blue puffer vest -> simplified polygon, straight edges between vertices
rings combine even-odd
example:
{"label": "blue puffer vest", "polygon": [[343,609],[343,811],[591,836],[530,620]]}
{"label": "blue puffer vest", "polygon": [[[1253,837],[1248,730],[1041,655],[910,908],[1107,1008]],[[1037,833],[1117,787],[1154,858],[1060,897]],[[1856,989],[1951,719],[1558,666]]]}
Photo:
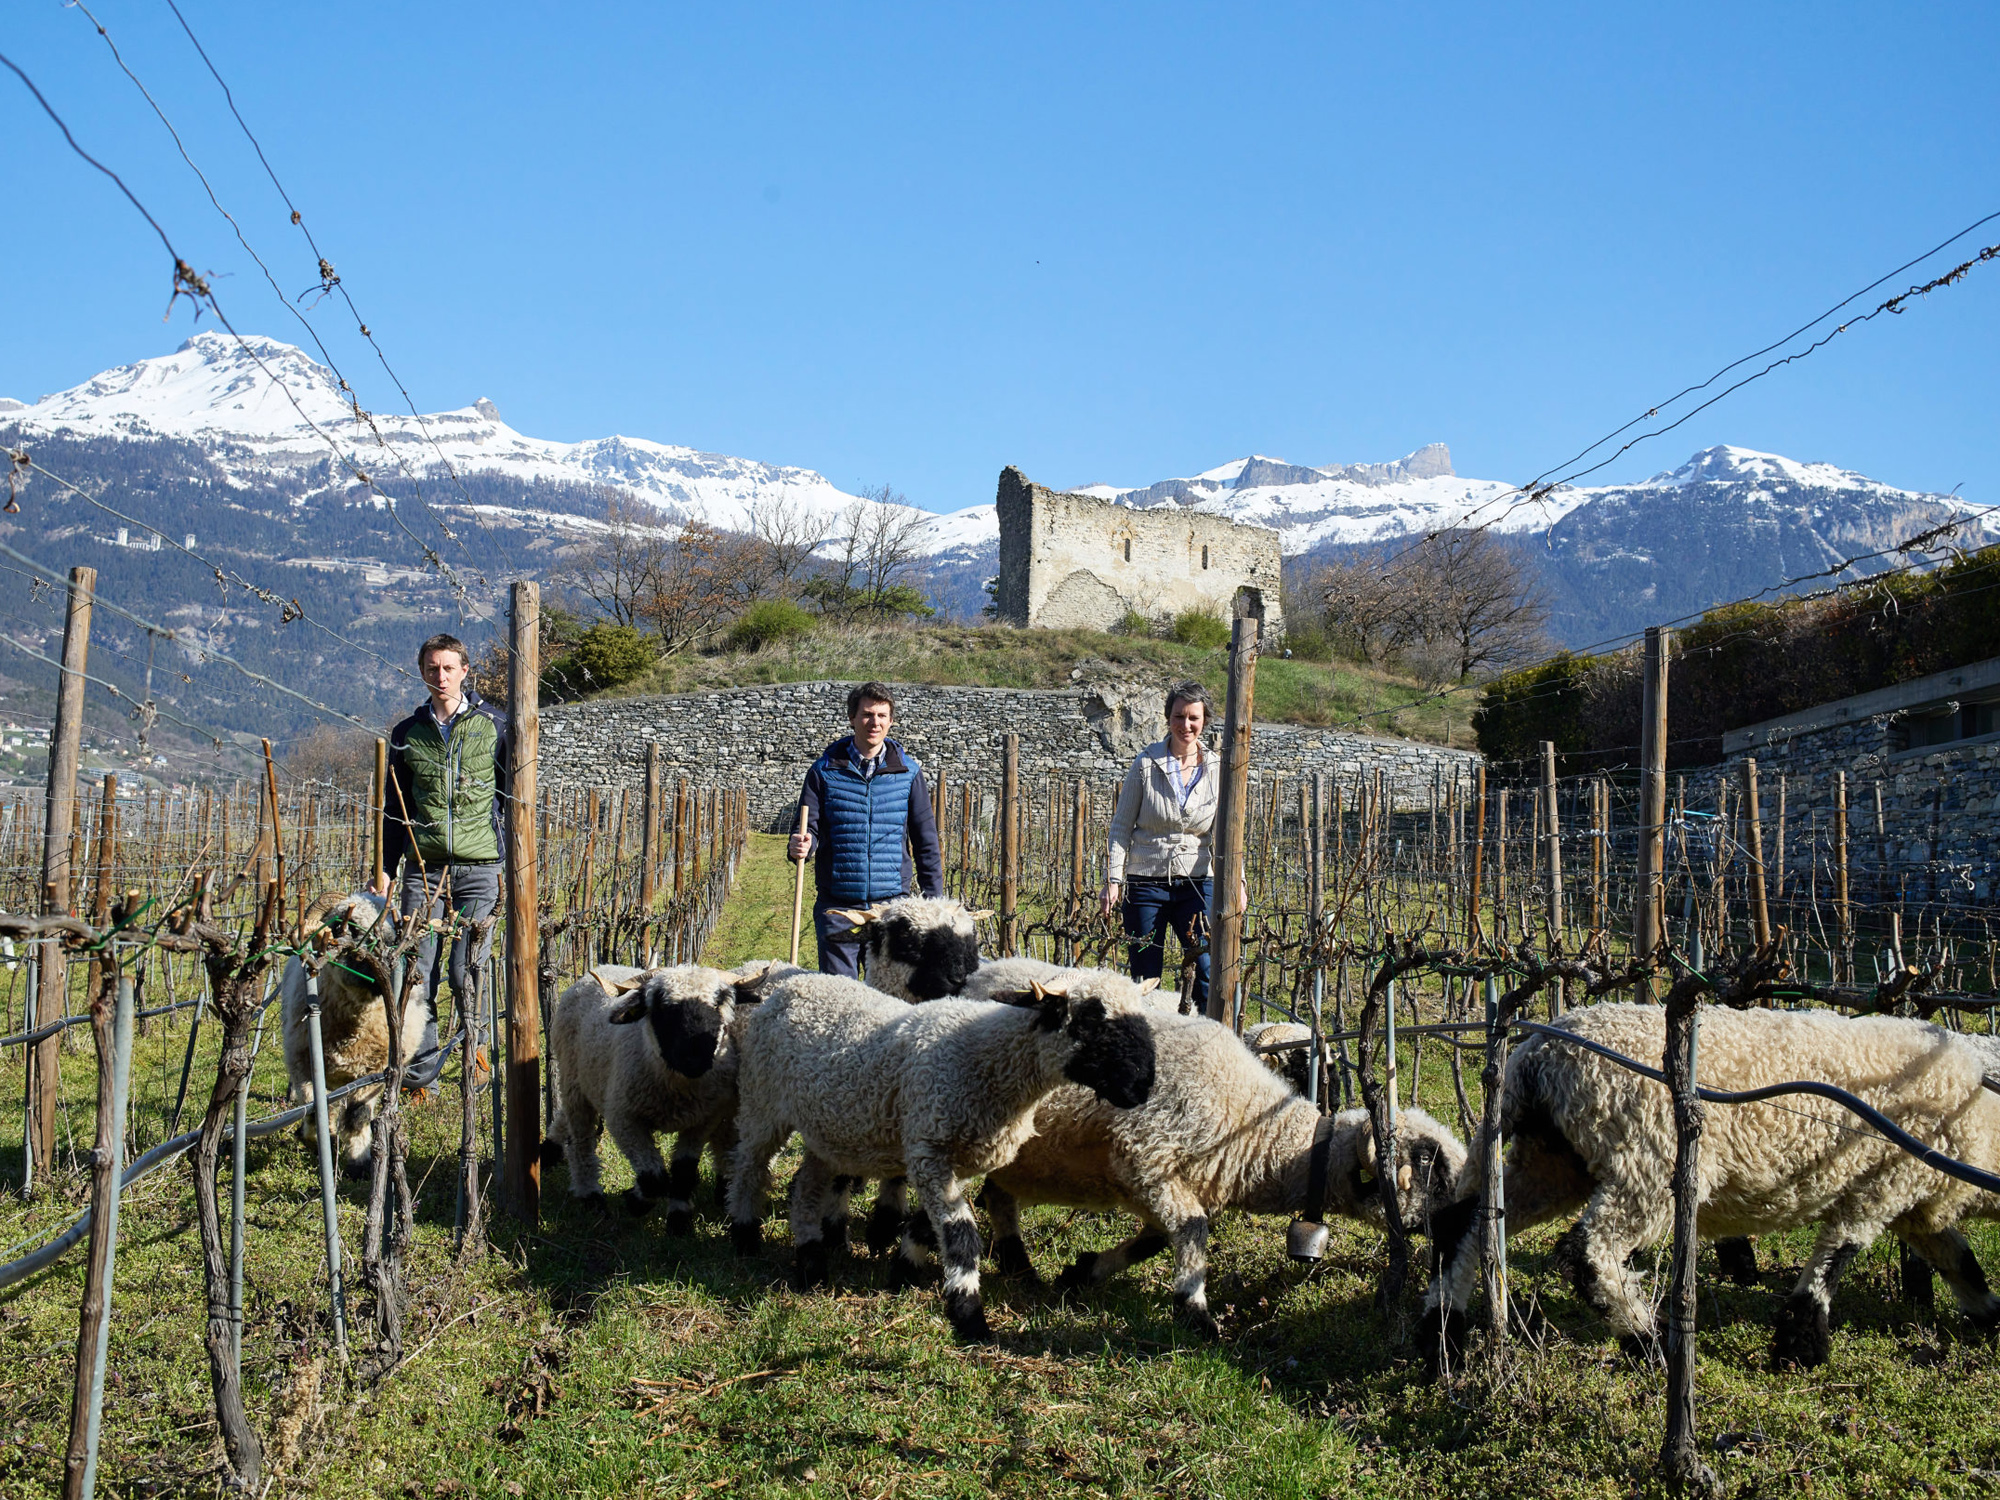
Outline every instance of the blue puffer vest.
{"label": "blue puffer vest", "polygon": [[817,895],[820,903],[864,904],[896,896],[905,889],[906,829],[912,784],[920,764],[892,741],[882,766],[872,778],[864,780],[848,757],[822,754],[819,765],[824,790],[819,836],[828,851],[830,870]]}

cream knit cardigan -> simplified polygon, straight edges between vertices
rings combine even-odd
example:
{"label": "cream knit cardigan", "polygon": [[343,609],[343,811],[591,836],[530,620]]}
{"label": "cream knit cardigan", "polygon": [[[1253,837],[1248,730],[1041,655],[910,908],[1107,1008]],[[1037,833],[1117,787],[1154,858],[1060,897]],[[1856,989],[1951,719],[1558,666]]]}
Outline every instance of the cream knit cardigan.
{"label": "cream knit cardigan", "polygon": [[1200,880],[1210,875],[1210,833],[1217,808],[1221,767],[1219,755],[1201,743],[1202,773],[1183,810],[1175,790],[1169,741],[1163,739],[1136,756],[1124,779],[1110,826],[1107,881],[1123,882],[1130,878],[1186,877]]}

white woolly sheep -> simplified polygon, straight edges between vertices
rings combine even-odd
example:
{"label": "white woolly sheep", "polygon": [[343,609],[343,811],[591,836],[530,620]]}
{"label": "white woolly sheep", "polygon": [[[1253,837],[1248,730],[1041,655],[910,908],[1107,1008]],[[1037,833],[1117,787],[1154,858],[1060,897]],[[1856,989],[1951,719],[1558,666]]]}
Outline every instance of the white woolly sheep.
{"label": "white woolly sheep", "polygon": [[914,1004],[960,994],[970,976],[980,967],[976,921],[993,915],[990,911],[970,910],[955,898],[906,897],[867,909],[833,910],[861,929],[861,960],[870,987]]}
{"label": "white woolly sheep", "polygon": [[[572,1194],[599,1209],[607,1208],[601,1185],[597,1140],[601,1125],[633,1167],[636,1184],[623,1195],[625,1211],[640,1217],[665,1201],[668,1234],[690,1233],[694,1222],[693,1202],[703,1147],[713,1148],[720,1171],[734,1142],[736,1054],[730,1031],[743,974],[690,965],[648,971],[603,965],[572,985],[561,995],[549,1031],[559,1101],[541,1149],[545,1167],[567,1159]],[[663,1161],[655,1136],[668,1131],[676,1135],[671,1164]]]}
{"label": "white woolly sheep", "polygon": [[771,1159],[796,1128],[807,1152],[792,1189],[790,1220],[800,1280],[813,1285],[826,1277],[825,1200],[836,1175],[862,1178],[910,1177],[938,1238],[945,1269],[944,1305],[956,1334],[970,1341],[988,1337],[979,1290],[979,1237],[961,1180],[1005,1166],[1032,1132],[1035,1104],[1066,1079],[1123,1108],[1143,1103],[1154,1084],[1153,1034],[1132,1008],[1036,992],[1028,1007],[946,999],[912,1007],[848,978],[796,974],[777,983],[743,1023],[739,1036],[739,1142],[728,1197],[733,1236],[740,1253],[756,1251]]}
{"label": "white woolly sheep", "polygon": [[[1298,1213],[1306,1206],[1312,1150],[1323,1116],[1254,1057],[1228,1028],[1211,1020],[1155,1011],[1147,1016],[1157,1059],[1155,1084],[1149,1099],[1131,1110],[1108,1110],[1082,1089],[1064,1087],[1050,1094],[1034,1112],[1034,1132],[1008,1164],[987,1176],[984,1202],[992,1221],[994,1262],[1004,1272],[1034,1275],[1019,1232],[1018,1206],[1035,1202],[1090,1209],[1123,1209],[1143,1219],[1140,1233],[1111,1250],[1084,1254],[1061,1274],[1058,1287],[1093,1286],[1171,1245],[1175,1258],[1174,1295],[1176,1316],[1202,1334],[1216,1331],[1205,1299],[1208,1223],[1218,1212]],[[1405,1223],[1420,1225],[1450,1194],[1465,1159],[1465,1148],[1448,1129],[1417,1108],[1398,1112],[1399,1203]],[[1325,1208],[1348,1217],[1381,1219],[1374,1137],[1365,1112],[1354,1108],[1330,1118]]]}
{"label": "white woolly sheep", "polygon": [[[324,1079],[330,1091],[389,1066],[389,1036],[383,994],[371,979],[342,963],[338,949],[318,973]],[[306,994],[308,977],[300,958],[287,961],[281,980],[281,1025],[291,1098],[296,1104],[313,1102],[313,1082]],[[366,1176],[372,1144],[372,1123],[384,1092],[379,1082],[355,1091],[329,1120],[347,1175]],[[323,912],[319,920],[337,941],[370,931],[381,918],[383,904],[364,892],[344,897]],[[401,1039],[401,1056],[408,1063],[422,1042],[427,1016],[422,1002],[414,996],[405,1007]],[[308,1113],[300,1128],[308,1143],[317,1138],[314,1117]]]}
{"label": "white woolly sheep", "polygon": [[[1773,1350],[1778,1363],[1818,1366],[1828,1357],[1830,1295],[1845,1266],[1887,1229],[1896,1232],[1943,1276],[1966,1316],[1985,1331],[2000,1325],[2000,1307],[1957,1224],[1967,1216],[2000,1217],[2000,1198],[1923,1165],[1832,1102],[1801,1095],[1747,1105],[1708,1104],[1700,1147],[1698,1228],[1703,1237],[1750,1236],[1816,1223],[1816,1245],[1777,1320]],[[1537,1034],[1509,1058],[1503,1087],[1502,1132],[1512,1142],[1504,1179],[1509,1233],[1584,1208],[1557,1245],[1558,1261],[1619,1335],[1642,1346],[1655,1335],[1654,1315],[1627,1257],[1670,1233],[1675,1135],[1668,1089],[1582,1048]],[[1793,1080],[1822,1080],[1857,1094],[1922,1141],[1988,1170],[2000,1169],[2000,1100],[1981,1087],[1987,1056],[1937,1026],[1887,1016],[1849,1018],[1823,1011],[1704,1009],[1700,1012],[1698,1078],[1707,1087],[1735,1092]],[[1462,1173],[1458,1203],[1438,1216],[1437,1244],[1445,1267],[1427,1294],[1426,1337],[1447,1346],[1459,1337],[1477,1265],[1477,1171]],[[1556,1024],[1563,1029],[1655,1066],[1663,1051],[1665,1010],[1655,1006],[1608,1004],[1575,1011]]]}

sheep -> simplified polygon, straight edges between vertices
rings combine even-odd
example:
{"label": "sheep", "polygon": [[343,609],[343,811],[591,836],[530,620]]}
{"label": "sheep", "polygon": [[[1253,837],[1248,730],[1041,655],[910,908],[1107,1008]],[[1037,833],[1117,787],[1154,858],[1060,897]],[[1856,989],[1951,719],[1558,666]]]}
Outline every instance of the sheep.
{"label": "sheep", "polygon": [[[558,1103],[540,1151],[545,1168],[568,1160],[572,1195],[602,1212],[609,1208],[601,1187],[597,1137],[603,1126],[634,1169],[636,1184],[621,1196],[624,1210],[638,1218],[665,1201],[669,1235],[690,1234],[694,1224],[693,1200],[704,1145],[714,1149],[719,1167],[733,1145],[736,1102],[736,1048],[730,1030],[741,986],[755,982],[746,971],[725,972],[692,964],[650,971],[602,965],[564,991],[548,1030],[556,1069]],[[676,1137],[671,1163],[663,1161],[654,1136],[671,1131]]]}
{"label": "sheep", "polygon": [[803,974],[779,981],[744,1023],[739,1036],[739,1140],[727,1200],[738,1253],[756,1253],[771,1159],[796,1128],[807,1153],[792,1187],[790,1218],[799,1280],[808,1287],[825,1280],[824,1202],[834,1177],[879,1178],[906,1175],[913,1181],[942,1248],[945,1312],[960,1339],[979,1342],[989,1336],[979,1289],[979,1237],[961,1180],[1005,1166],[1032,1131],[1036,1102],[1067,1079],[1122,1109],[1143,1103],[1155,1084],[1152,1032],[1134,1008],[1093,998],[1077,1001],[1035,987],[1024,1007],[946,998],[913,1007],[851,979]]}
{"label": "sheep", "polygon": [[1307,1093],[1312,1060],[1310,1045],[1311,1033],[1310,1027],[1292,1022],[1268,1022],[1244,1028],[1243,1040],[1270,1070],[1286,1080],[1295,1092],[1303,1096]]}
{"label": "sheep", "polygon": [[[383,995],[373,981],[341,963],[338,950],[319,970],[318,984],[324,1080],[329,1091],[389,1066],[388,1029]],[[281,1023],[290,1095],[294,1103],[311,1104],[314,1096],[307,1003],[307,973],[301,958],[288,959],[280,981]],[[337,1117],[329,1120],[341,1152],[343,1171],[351,1177],[367,1176],[372,1145],[372,1125],[384,1088],[378,1083],[354,1091]],[[382,915],[383,903],[365,892],[337,900],[318,917],[333,940],[349,939],[372,930]],[[427,1017],[422,1003],[405,1005],[401,1033],[401,1055],[407,1062],[421,1046]],[[300,1133],[309,1144],[317,1138],[313,1114],[305,1116]]]}
{"label": "sheep", "polygon": [[[1034,1131],[1009,1163],[988,1174],[984,1197],[992,1225],[994,1262],[1003,1273],[1035,1274],[1020,1237],[1018,1206],[1041,1202],[1088,1209],[1123,1209],[1143,1219],[1140,1233],[1111,1250],[1084,1254],[1059,1276],[1061,1289],[1095,1285],[1172,1244],[1175,1259],[1174,1298],[1177,1319],[1206,1337],[1217,1333],[1206,1299],[1206,1246],[1209,1220],[1224,1209],[1296,1214],[1306,1206],[1311,1157],[1323,1116],[1255,1058],[1228,1028],[1211,1020],[1155,1011],[1147,1016],[1158,1060],[1156,1085],[1147,1101],[1129,1111],[1107,1109],[1078,1087],[1057,1088],[1035,1110]],[[1451,1192],[1465,1160],[1465,1147],[1449,1130],[1419,1108],[1405,1108],[1398,1115],[1400,1208],[1406,1222],[1420,1224]],[[1348,1217],[1380,1219],[1379,1186],[1374,1179],[1375,1141],[1365,1110],[1351,1109],[1330,1118],[1325,1207]]]}
{"label": "sheep", "polygon": [[[1172,1006],[1174,997],[1159,991],[1157,978],[1135,983],[1125,975],[1106,969],[1071,969],[1031,957],[1014,956],[983,963],[966,979],[960,998],[987,1001],[1001,995],[1026,997],[1035,981],[1079,1000],[1095,997],[1107,1001]],[[914,1235],[913,1245],[929,1244],[931,1227],[926,1220],[912,1220],[907,1212],[907,1182],[898,1176],[881,1182],[867,1223],[865,1240],[872,1254],[887,1254],[907,1235]],[[836,1187],[828,1220],[827,1239],[834,1247],[844,1243],[850,1193],[861,1181],[842,1179]]]}
{"label": "sheep", "polygon": [[[1807,1224],[1819,1226],[1815,1246],[1776,1321],[1775,1362],[1812,1367],[1829,1357],[1831,1291],[1848,1264],[1886,1229],[1896,1232],[1943,1276],[1968,1319],[1987,1332],[2000,1325],[2000,1307],[1957,1223],[1966,1216],[2000,1217],[2000,1198],[1930,1169],[1830,1102],[1790,1095],[1767,1103],[1707,1106],[1700,1150],[1699,1230],[1705,1237],[1752,1236]],[[1582,1216],[1557,1244],[1557,1261],[1631,1348],[1651,1345],[1656,1319],[1626,1258],[1670,1232],[1675,1136],[1668,1089],[1582,1048],[1538,1034],[1510,1056],[1504,1080],[1501,1129],[1513,1143],[1504,1178],[1509,1231],[1539,1224],[1583,1205]],[[1698,1075],[1702,1085],[1734,1092],[1792,1080],[1824,1080],[1862,1097],[1914,1135],[1953,1157],[2000,1169],[2000,1102],[1982,1087],[1986,1056],[1939,1027],[1887,1016],[1847,1018],[1831,1012],[1702,1009]],[[1433,1362],[1460,1338],[1479,1253],[1472,1226],[1478,1201],[1477,1171],[1462,1173],[1457,1203],[1438,1217],[1437,1243],[1444,1269],[1427,1292],[1425,1321]],[[1649,1063],[1663,1054],[1665,1011],[1652,1005],[1604,1004],[1571,1013],[1557,1027]]]}
{"label": "sheep", "polygon": [[831,911],[862,929],[861,958],[869,986],[914,1004],[958,994],[980,965],[976,923],[994,914],[986,910],[970,910],[954,898],[904,897],[872,908]]}

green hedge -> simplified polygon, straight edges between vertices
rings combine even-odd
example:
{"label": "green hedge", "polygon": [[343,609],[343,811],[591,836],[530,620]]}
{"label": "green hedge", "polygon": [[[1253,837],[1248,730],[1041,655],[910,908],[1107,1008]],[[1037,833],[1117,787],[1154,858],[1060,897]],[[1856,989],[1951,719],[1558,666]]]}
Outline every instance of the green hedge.
{"label": "green hedge", "polygon": [[[2000,547],[1987,547],[1929,572],[1896,574],[1865,580],[1815,599],[1733,603],[1719,607],[1677,633],[1669,677],[1669,765],[1710,764],[1721,757],[1721,737],[1726,731],[2000,654]],[[1636,759],[1640,691],[1639,645],[1598,656],[1562,655],[1497,679],[1485,688],[1472,720],[1482,753],[1499,762],[1531,760],[1544,740],[1554,741],[1568,771],[1593,769]]]}

